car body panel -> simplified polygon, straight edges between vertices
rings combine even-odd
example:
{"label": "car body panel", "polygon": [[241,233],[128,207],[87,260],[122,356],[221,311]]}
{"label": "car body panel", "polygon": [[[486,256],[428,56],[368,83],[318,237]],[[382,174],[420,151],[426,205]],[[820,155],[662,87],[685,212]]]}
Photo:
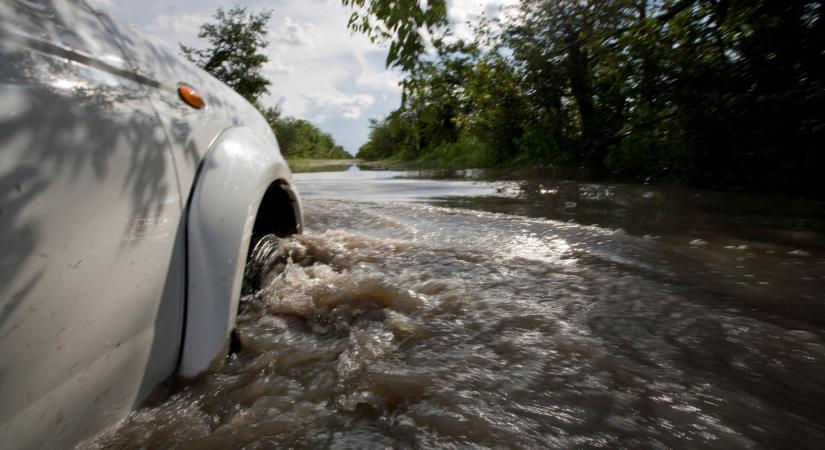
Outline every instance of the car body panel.
{"label": "car body panel", "polygon": [[0,292],[3,300],[0,333],[0,447],[61,447],[131,409],[159,382],[173,373],[179,352],[183,313],[183,202],[166,133],[147,99],[147,86],[132,77],[125,77],[125,58],[91,10],[63,2],[5,2],[2,6],[1,87],[0,152]]}
{"label": "car body panel", "polygon": [[[234,324],[250,233],[262,195],[273,182],[278,181],[297,198],[297,193],[290,184],[291,176],[288,166],[278,150],[278,144],[269,125],[257,110],[239,95],[205,72],[192,70],[191,65],[162,44],[132,31],[126,26],[101,16],[141,78],[160,80],[161,85],[150,91],[150,99],[167,131],[175,157],[181,191],[188,194],[189,244],[189,303],[179,374],[192,377],[206,369],[223,347]],[[176,90],[181,83],[193,87],[205,100],[205,108],[196,109],[181,101]],[[296,201],[294,215],[300,225],[300,207]]]}
{"label": "car body panel", "polygon": [[[241,96],[204,71],[192,70],[193,66],[177,53],[151,38],[140,35],[127,26],[113,21],[103,14],[102,19],[133,66],[134,73],[145,79],[157,80],[160,85],[149,92],[150,98],[168,132],[176,160],[182,193],[187,191],[192,185],[200,164],[211,148],[215,138],[228,128],[234,126],[246,126],[253,134],[271,138],[277,150],[277,145],[270,127],[257,110]],[[180,84],[191,86],[206,100],[204,109],[195,109],[181,101],[177,89]]]}
{"label": "car body panel", "polygon": [[[261,141],[264,137],[245,127],[233,127],[222,133],[205,159],[197,176],[196,186],[190,200],[188,236],[189,250],[189,298],[184,346],[179,373],[184,376],[193,376],[207,369],[212,361],[225,345],[234,325],[249,242],[261,196],[275,180],[289,180],[289,167],[280,155],[267,150],[273,146],[271,142]],[[258,201],[250,203],[239,202],[238,198],[258,197]]]}
{"label": "car body panel", "polygon": [[[290,174],[267,124],[256,110],[230,89],[160,45],[154,44],[76,0],[9,0],[0,5],[0,273],[0,448],[63,448],[125,416],[180,365],[183,375],[197,375],[219,354],[234,322],[251,226],[262,196],[272,182],[289,183]],[[207,107],[198,111],[181,102],[175,90],[180,82],[194,86],[206,99]],[[300,209],[296,196],[294,214],[300,224]]]}

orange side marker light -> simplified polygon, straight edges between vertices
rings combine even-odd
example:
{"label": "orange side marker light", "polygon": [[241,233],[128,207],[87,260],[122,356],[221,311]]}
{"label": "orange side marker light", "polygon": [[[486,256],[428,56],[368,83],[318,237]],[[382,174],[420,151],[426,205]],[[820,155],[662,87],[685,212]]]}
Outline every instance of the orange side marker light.
{"label": "orange side marker light", "polygon": [[179,86],[178,91],[181,99],[187,104],[192,107],[196,109],[202,109],[205,105],[205,100],[190,86],[183,84]]}

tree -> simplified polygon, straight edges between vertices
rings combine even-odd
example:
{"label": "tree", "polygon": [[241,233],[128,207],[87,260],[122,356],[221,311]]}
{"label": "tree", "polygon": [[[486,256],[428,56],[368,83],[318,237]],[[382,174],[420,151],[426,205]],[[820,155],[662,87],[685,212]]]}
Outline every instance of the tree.
{"label": "tree", "polygon": [[288,117],[284,117],[277,108],[270,107],[262,110],[262,114],[274,131],[282,154],[288,158],[337,159],[348,159],[352,157],[341,146],[336,144],[331,135],[322,131],[309,122],[305,120]]}
{"label": "tree", "polygon": [[[820,175],[825,168],[825,32],[825,7],[822,0],[521,0],[515,19],[487,29],[479,27],[475,46],[456,45],[442,39],[434,52],[413,60],[413,69],[405,71],[403,104],[385,120],[374,123],[369,142],[362,149],[363,156],[407,159],[453,167],[463,164],[570,164],[624,177],[681,181],[704,186],[758,188],[822,196]],[[345,2],[372,7],[373,16],[398,21],[415,15],[380,8],[396,2]],[[404,40],[387,33],[383,36],[403,47]],[[420,31],[422,22],[414,20],[406,25]],[[418,2],[405,5],[414,10]],[[422,48],[416,40],[413,50]]]}
{"label": "tree", "polygon": [[271,16],[271,11],[263,11],[257,14],[248,14],[246,8],[236,6],[228,11],[219,8],[214,16],[216,23],[207,23],[202,25],[198,37],[207,39],[209,46],[205,49],[197,49],[180,45],[185,57],[232,88],[254,105],[259,106],[259,98],[268,92],[270,81],[261,74],[262,68],[269,58],[261,52],[268,44],[266,37],[267,33],[266,26]]}
{"label": "tree", "polygon": [[351,30],[365,34],[374,42],[390,42],[386,66],[396,66],[407,72],[414,71],[421,55],[425,53],[428,43],[424,33],[429,34],[431,39],[437,43],[447,21],[447,9],[446,0],[430,0],[424,3],[417,0],[342,0],[343,5],[351,7],[353,11],[349,19],[348,25]]}

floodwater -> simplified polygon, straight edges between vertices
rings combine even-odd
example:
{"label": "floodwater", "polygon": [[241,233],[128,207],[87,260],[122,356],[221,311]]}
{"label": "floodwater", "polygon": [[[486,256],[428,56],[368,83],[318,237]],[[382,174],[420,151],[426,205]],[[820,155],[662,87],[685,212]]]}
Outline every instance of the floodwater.
{"label": "floodwater", "polygon": [[727,194],[674,188],[577,181],[551,181],[465,173],[459,178],[430,174],[354,171],[296,175],[304,200],[306,231],[301,237],[262,241],[255,254],[258,286],[241,300],[235,349],[221,368],[193,382],[166,387],[149,404],[85,445],[92,448],[593,448],[821,448],[825,433],[825,210],[821,203],[761,195]]}

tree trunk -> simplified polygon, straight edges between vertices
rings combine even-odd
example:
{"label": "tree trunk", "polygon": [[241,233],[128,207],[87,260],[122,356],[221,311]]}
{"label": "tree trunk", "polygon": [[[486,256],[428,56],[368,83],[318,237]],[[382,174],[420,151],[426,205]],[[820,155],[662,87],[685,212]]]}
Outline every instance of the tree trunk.
{"label": "tree trunk", "polygon": [[589,65],[589,59],[584,49],[582,49],[578,31],[568,24],[565,28],[565,41],[567,45],[568,59],[567,71],[572,93],[577,105],[582,125],[583,161],[591,166],[602,166],[606,150],[597,135],[597,116],[594,104],[592,87],[590,82]]}

